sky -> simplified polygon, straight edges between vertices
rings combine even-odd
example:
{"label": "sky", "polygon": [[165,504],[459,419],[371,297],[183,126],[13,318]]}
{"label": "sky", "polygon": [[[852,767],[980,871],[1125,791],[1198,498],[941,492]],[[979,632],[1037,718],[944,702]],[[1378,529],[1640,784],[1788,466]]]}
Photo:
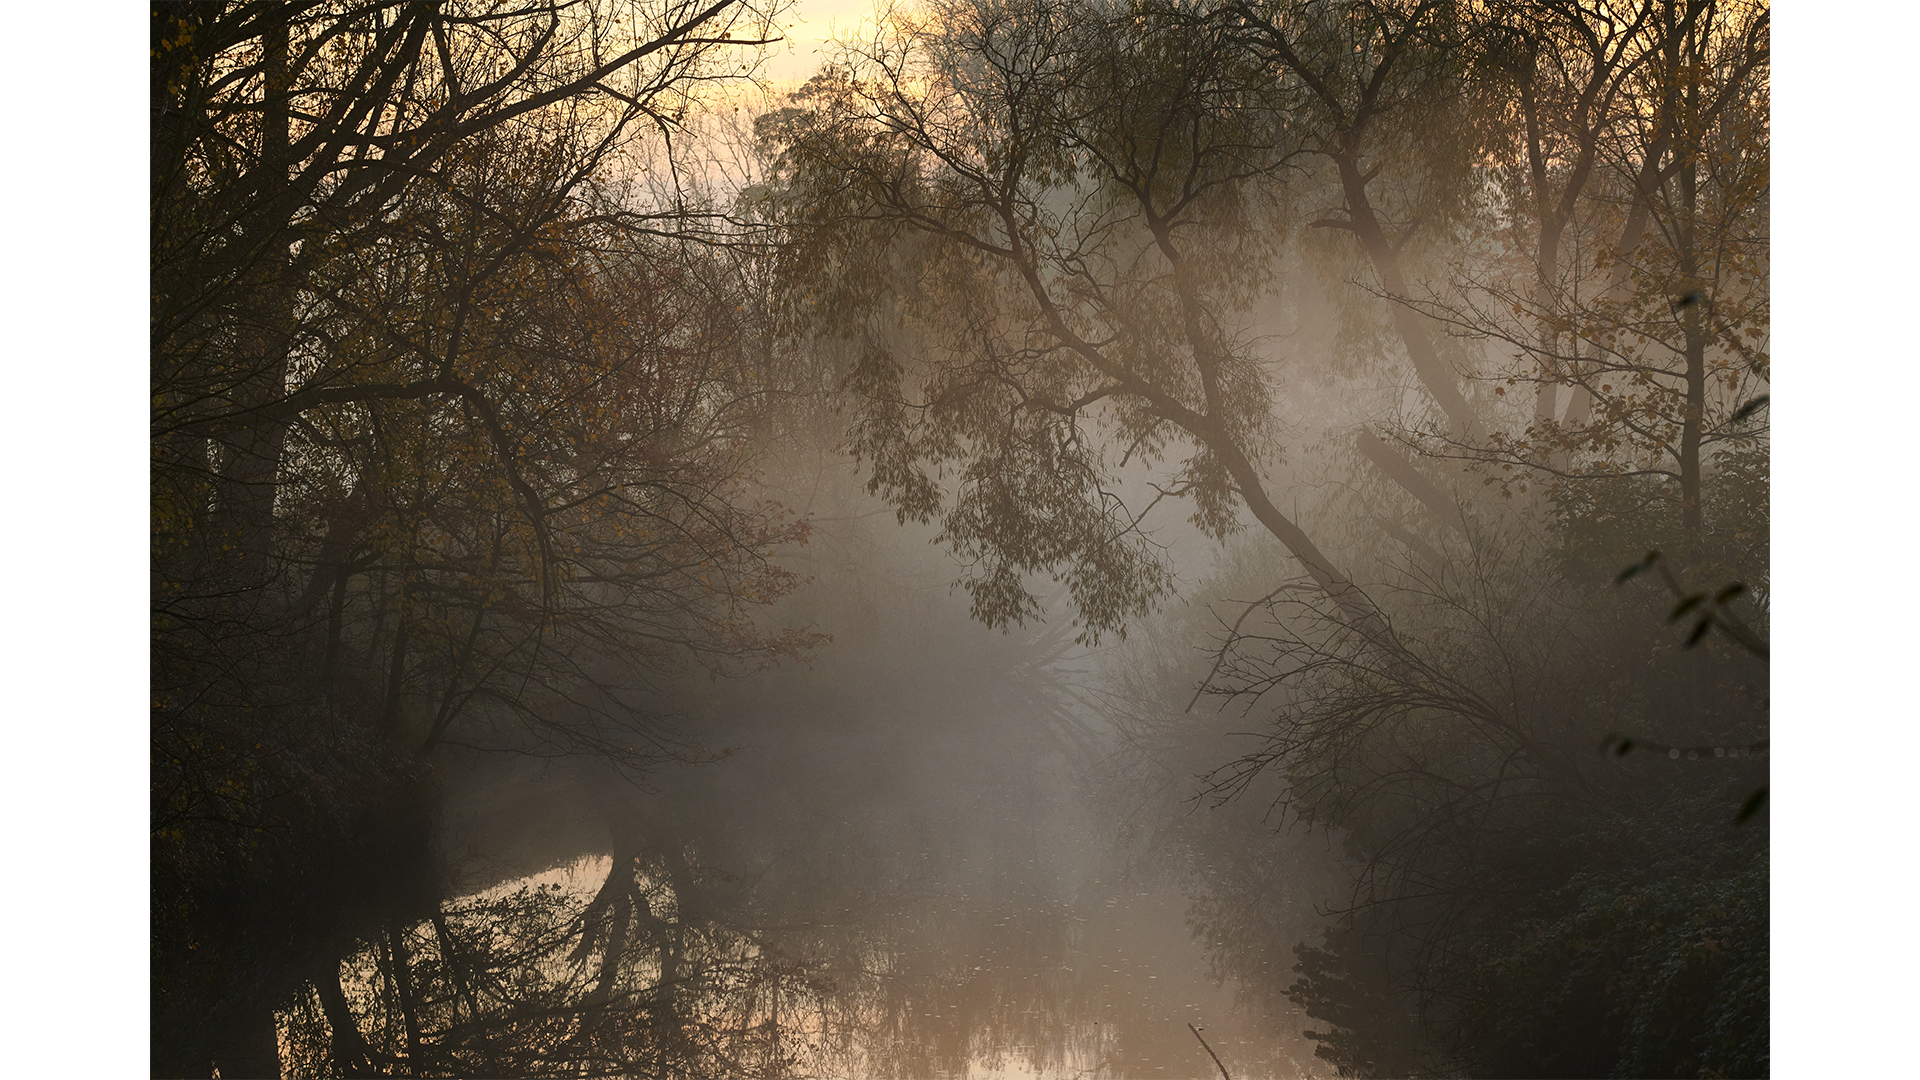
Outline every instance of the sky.
{"label": "sky", "polygon": [[815,72],[822,59],[820,46],[837,32],[842,33],[856,29],[863,20],[870,19],[877,0],[798,0],[782,20],[787,39],[763,69],[768,80],[775,83],[803,81]]}

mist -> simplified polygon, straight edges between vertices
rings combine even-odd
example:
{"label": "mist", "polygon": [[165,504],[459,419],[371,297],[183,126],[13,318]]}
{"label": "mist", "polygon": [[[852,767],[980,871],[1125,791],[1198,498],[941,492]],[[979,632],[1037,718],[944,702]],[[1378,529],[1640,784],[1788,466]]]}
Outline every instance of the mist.
{"label": "mist", "polygon": [[1218,986],[1186,924],[1185,883],[1199,872],[1188,853],[1145,842],[1118,821],[1190,808],[1102,792],[1122,737],[1088,693],[1105,658],[1042,626],[1008,634],[980,627],[950,590],[951,567],[918,536],[902,533],[887,515],[820,525],[804,561],[813,583],[789,600],[834,638],[807,663],[703,690],[699,715],[684,720],[716,762],[670,767],[636,785],[610,772],[479,761],[447,780],[447,847],[466,856],[470,889],[576,859],[660,844],[681,851],[701,873],[711,914],[814,979],[785,1005],[797,1074],[948,1075],[995,1068],[1049,1073],[1102,1067],[1128,1075],[1184,1075],[1207,1060],[1184,1023],[1207,1025],[1217,1051],[1247,1065],[1291,1071],[1312,1057],[1299,1038],[1247,1028],[1231,987]]}
{"label": "mist", "polygon": [[1766,5],[1145,4],[940,0],[881,12],[799,61],[773,58],[794,11],[715,5],[159,5],[154,20],[152,1072],[164,1076],[1153,1077],[1768,1075],[1769,586],[1768,9]]}

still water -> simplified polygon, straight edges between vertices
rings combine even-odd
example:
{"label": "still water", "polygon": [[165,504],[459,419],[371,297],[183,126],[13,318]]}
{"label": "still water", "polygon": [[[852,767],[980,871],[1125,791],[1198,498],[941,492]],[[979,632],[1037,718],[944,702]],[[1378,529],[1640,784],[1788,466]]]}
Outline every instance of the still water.
{"label": "still water", "polygon": [[[479,759],[446,770],[441,846],[455,879],[438,911],[359,946],[344,964],[339,995],[314,992],[279,1015],[283,1066],[288,1076],[338,1074],[821,1077],[1219,1077],[1208,1046],[1235,1080],[1323,1074],[1290,1007],[1210,974],[1237,942],[1198,940],[1189,920],[1199,868],[1150,826],[1166,810],[1098,766],[1111,753],[1097,708],[1064,690],[1084,675],[1060,640],[990,634],[960,621],[961,631],[921,623],[880,624],[806,667],[724,686],[688,724],[702,732],[707,763],[670,767],[643,782],[522,757]],[[365,1045],[340,1045],[349,1014]]]}

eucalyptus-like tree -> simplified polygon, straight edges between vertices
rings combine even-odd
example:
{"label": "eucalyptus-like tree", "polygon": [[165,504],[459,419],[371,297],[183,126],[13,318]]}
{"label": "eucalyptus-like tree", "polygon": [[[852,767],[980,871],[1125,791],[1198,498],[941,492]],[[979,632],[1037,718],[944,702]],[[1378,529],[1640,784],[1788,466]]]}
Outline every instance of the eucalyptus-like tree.
{"label": "eucalyptus-like tree", "polygon": [[[977,616],[996,626],[1040,613],[1026,577],[1045,572],[1063,580],[1088,640],[1122,627],[1169,591],[1169,572],[1140,522],[1162,498],[1190,499],[1193,524],[1217,538],[1236,530],[1241,507],[1284,544],[1314,582],[1359,622],[1372,620],[1366,596],[1279,503],[1271,487],[1273,386],[1252,343],[1251,316],[1288,208],[1277,182],[1304,150],[1290,118],[1275,107],[1273,74],[1220,22],[1052,0],[934,4],[812,82],[761,128],[781,156],[763,209],[787,231],[788,311],[809,332],[846,341],[855,356],[846,380],[858,408],[853,449],[872,465],[872,485],[907,518],[941,521],[943,538],[966,564]],[[1126,503],[1117,488],[1129,461],[1169,462],[1148,498]]]}
{"label": "eucalyptus-like tree", "polygon": [[[1143,524],[1144,502],[1190,497],[1197,525],[1223,538],[1247,515],[1312,579],[1281,585],[1231,629],[1205,686],[1265,719],[1265,746],[1215,775],[1223,796],[1265,770],[1282,774],[1293,814],[1342,834],[1355,869],[1340,936],[1303,954],[1295,998],[1337,1026],[1321,1033],[1326,1055],[1348,1070],[1746,1069],[1765,1058],[1764,832],[1734,823],[1742,795],[1764,780],[1764,666],[1743,642],[1661,625],[1673,602],[1604,587],[1653,545],[1687,550],[1688,569],[1764,581],[1766,444],[1755,395],[1765,384],[1766,7],[1726,3],[1464,4],[1383,1],[1111,5],[1022,1],[939,4],[888,25],[762,127],[781,162],[759,205],[788,232],[789,316],[810,335],[845,342],[857,447],[902,517],[936,521],[969,569],[977,616],[997,624],[1040,614],[1032,576],[1062,577],[1088,637],[1143,616],[1171,587]],[[1289,512],[1277,437],[1288,401],[1258,325],[1282,258],[1337,256],[1332,286],[1397,398],[1349,383],[1360,425],[1335,430],[1434,520],[1424,535],[1395,535],[1410,556],[1371,563],[1343,520]],[[1623,911],[1699,909],[1703,937],[1634,938],[1630,914],[1608,914],[1609,889]],[[1651,745],[1712,760],[1659,774],[1647,756],[1604,759],[1600,746]],[[1122,500],[1124,470],[1142,456],[1161,468],[1144,501]],[[1621,1019],[1579,1027],[1574,1017],[1610,992]],[[1461,465],[1494,490],[1519,500],[1475,498]]]}

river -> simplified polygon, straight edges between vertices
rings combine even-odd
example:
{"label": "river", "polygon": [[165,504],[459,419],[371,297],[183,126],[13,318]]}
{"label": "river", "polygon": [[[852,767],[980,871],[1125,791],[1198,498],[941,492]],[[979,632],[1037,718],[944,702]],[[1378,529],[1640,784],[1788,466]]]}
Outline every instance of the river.
{"label": "river", "polygon": [[[1200,940],[1192,914],[1209,869],[1157,820],[1171,813],[1204,821],[1206,808],[1178,800],[1180,775],[1167,792],[1142,792],[1116,763],[1119,745],[1090,686],[1100,666],[1061,630],[1000,634],[972,623],[942,589],[866,607],[813,662],[707,687],[681,726],[700,735],[695,759],[635,780],[592,765],[518,755],[453,758],[439,770],[444,802],[438,841],[456,900],[350,957],[341,983],[372,1062],[420,1074],[909,1077],[1278,1077],[1322,1074],[1297,1012],[1267,993],[1215,975],[1224,954],[1273,943]],[[324,1001],[312,994],[279,1016],[286,1075],[320,1075],[340,1068]]]}

